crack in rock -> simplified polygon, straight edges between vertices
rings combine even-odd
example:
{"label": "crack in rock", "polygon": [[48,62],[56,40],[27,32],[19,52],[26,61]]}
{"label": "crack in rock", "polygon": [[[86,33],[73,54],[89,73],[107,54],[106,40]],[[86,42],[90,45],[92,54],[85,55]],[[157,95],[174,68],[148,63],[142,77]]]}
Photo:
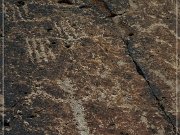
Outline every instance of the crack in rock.
{"label": "crack in rock", "polygon": [[[128,54],[132,60],[136,68],[138,74],[142,76],[148,85],[149,87],[150,93],[157,102],[158,106],[158,109],[162,112],[164,117],[165,117],[165,121],[166,119],[172,126],[175,133],[176,129],[176,128],[174,120],[171,118],[172,114],[168,112],[167,113],[164,106],[161,102],[161,101],[158,96],[159,96],[160,91],[157,87],[156,89],[155,86],[149,81],[147,76],[145,72],[141,66],[135,59],[133,56],[132,51],[133,51],[132,44],[132,39],[131,41],[130,37],[126,37],[128,38],[123,38],[123,42],[124,42],[127,48]],[[180,133],[176,134],[179,135],[179,134]]]}
{"label": "crack in rock", "polygon": [[106,17],[113,17],[117,16],[117,14],[113,12],[109,5],[108,5],[106,1],[102,0],[87,0],[84,2],[88,4],[91,6],[85,5],[80,6],[80,8],[84,8],[93,7],[94,4],[96,8],[99,9],[102,13],[106,15]]}

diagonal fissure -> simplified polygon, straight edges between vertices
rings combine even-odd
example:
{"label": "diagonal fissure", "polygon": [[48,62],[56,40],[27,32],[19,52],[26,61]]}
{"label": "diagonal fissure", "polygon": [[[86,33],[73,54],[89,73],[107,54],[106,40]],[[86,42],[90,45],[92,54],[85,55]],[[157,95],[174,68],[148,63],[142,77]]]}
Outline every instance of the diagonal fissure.
{"label": "diagonal fissure", "polygon": [[174,123],[172,118],[170,117],[170,113],[166,112],[165,107],[161,102],[161,101],[158,95],[158,91],[160,91],[159,89],[155,88],[153,84],[149,81],[147,76],[143,69],[133,56],[132,41],[129,36],[128,38],[124,38],[123,41],[125,44],[127,48],[128,54],[132,60],[136,68],[138,74],[142,76],[148,85],[149,87],[150,93],[156,101],[158,105],[158,109],[163,113],[163,115],[168,122],[172,125],[174,131],[177,131],[175,130],[176,128],[175,123]]}

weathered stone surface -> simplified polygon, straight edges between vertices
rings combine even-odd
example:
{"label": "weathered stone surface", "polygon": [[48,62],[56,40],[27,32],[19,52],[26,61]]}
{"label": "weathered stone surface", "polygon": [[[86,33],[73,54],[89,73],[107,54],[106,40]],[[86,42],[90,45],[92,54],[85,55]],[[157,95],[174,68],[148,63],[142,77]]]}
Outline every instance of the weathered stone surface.
{"label": "weathered stone surface", "polygon": [[[131,56],[138,65],[144,71],[143,75],[146,79],[149,84],[152,94],[156,99],[159,104],[162,108],[161,109],[166,116],[173,125],[175,125],[176,102],[176,97],[175,93],[176,85],[176,74],[175,76],[176,70],[176,38],[175,40],[176,35],[175,31],[176,27],[175,7],[175,3],[171,2],[162,3],[162,1],[152,1],[144,7],[144,2],[138,1],[140,2],[135,4],[138,5],[143,4],[133,12],[127,12],[123,17],[123,21],[125,21],[128,25],[132,27],[132,33],[128,40],[128,45],[130,50]],[[118,20],[116,17],[116,22]]]}
{"label": "weathered stone surface", "polygon": [[19,1],[9,0],[5,2],[6,10],[5,37],[5,104],[5,134],[10,135],[100,135],[174,135],[176,127],[176,107],[175,74],[176,70],[175,47],[175,3],[168,1],[164,2],[155,0],[151,1],[146,1],[140,0],[137,2],[121,0],[104,1],[96,0],[89,1],[71,0],[59,0]]}

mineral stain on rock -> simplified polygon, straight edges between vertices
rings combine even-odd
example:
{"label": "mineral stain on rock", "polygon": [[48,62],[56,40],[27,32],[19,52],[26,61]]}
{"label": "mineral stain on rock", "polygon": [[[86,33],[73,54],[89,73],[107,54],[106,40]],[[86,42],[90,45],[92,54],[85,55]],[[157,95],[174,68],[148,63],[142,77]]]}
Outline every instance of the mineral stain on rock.
{"label": "mineral stain on rock", "polygon": [[[176,84],[176,53],[175,42],[176,35],[174,22],[176,15],[174,1],[161,1],[155,0],[147,1],[141,0],[137,1],[129,0],[43,0],[36,1],[30,0],[15,1],[9,0],[5,2],[5,16],[6,20],[5,27],[5,46],[4,50],[5,54],[5,93],[4,97],[5,103],[5,111],[4,122],[2,118],[0,124],[5,135],[172,135],[179,134],[178,126],[179,119],[176,107],[176,94],[175,90]],[[1,116],[3,112],[2,103],[0,108]],[[0,96],[1,103],[3,102],[3,96]]]}

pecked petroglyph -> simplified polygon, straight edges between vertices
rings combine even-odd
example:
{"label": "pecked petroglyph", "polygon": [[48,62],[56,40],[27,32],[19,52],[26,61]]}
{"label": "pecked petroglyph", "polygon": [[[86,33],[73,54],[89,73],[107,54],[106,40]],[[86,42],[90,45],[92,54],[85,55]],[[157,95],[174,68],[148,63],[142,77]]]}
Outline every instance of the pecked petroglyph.
{"label": "pecked petroglyph", "polygon": [[[5,3],[6,17],[5,29],[6,41],[5,53],[6,59],[6,100],[5,104],[6,118],[6,134],[61,135],[119,135],[123,134],[127,135],[152,135],[174,135],[175,128],[174,119],[176,118],[175,109],[175,94],[174,90],[175,80],[174,71],[177,69],[175,61],[175,49],[174,40],[176,35],[174,29],[174,18],[175,16],[172,1],[146,1],[142,0],[136,1],[130,0],[112,1],[104,0],[108,6],[103,11],[103,2],[89,2],[78,0],[63,1],[59,0],[19,1],[13,1],[11,0]],[[107,9],[111,10],[116,16],[107,17]],[[152,94],[154,86],[157,88],[159,93]]]}
{"label": "pecked petroglyph", "polygon": [[26,42],[29,55],[30,58],[32,62],[36,62],[39,63],[45,61],[43,62],[48,62],[50,60],[54,60],[56,59],[55,55],[52,51],[52,49],[48,47],[48,43],[49,44],[51,43],[47,40],[49,39],[37,38],[31,38],[33,39],[26,38]]}
{"label": "pecked petroglyph", "polygon": [[73,112],[74,118],[77,124],[78,132],[79,130],[80,135],[90,135],[88,125],[85,118],[85,111],[81,101],[76,99],[75,99],[74,95],[77,90],[70,80],[67,78],[62,81],[63,80],[57,80],[57,84],[66,92],[70,94],[69,95],[68,99],[67,99],[70,105]]}

